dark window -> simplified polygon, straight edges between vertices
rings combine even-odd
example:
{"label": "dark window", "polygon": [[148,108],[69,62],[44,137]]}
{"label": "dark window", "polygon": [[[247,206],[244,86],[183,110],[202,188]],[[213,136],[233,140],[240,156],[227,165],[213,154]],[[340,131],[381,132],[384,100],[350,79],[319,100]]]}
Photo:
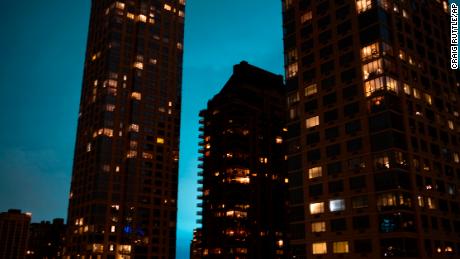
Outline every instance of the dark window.
{"label": "dark window", "polygon": [[343,180],[338,180],[340,181],[333,181],[329,182],[328,186],[329,188],[329,193],[332,193],[343,192]]}
{"label": "dark window", "polygon": [[351,103],[344,106],[344,115],[347,116],[352,116],[359,112],[360,108],[359,102],[353,102],[355,103]]}
{"label": "dark window", "polygon": [[316,150],[311,150],[307,152],[307,160],[312,161],[316,161],[321,159],[321,154],[320,149],[314,149]]}
{"label": "dark window", "polygon": [[361,123],[359,119],[357,120],[356,120],[349,122],[345,124],[345,132],[348,134],[352,134],[357,132],[361,130]]}
{"label": "dark window", "polygon": [[329,157],[334,157],[340,155],[340,144],[336,144],[328,146],[326,148],[326,156]]}
{"label": "dark window", "polygon": [[351,22],[352,21],[348,20],[342,23],[337,26],[337,33],[340,34],[345,34],[351,31]]}
{"label": "dark window", "polygon": [[[346,66],[350,64],[354,61],[354,53],[351,51],[345,54],[340,56],[339,60],[339,64],[342,66]],[[341,80],[344,81],[348,81],[346,80]]]}
{"label": "dark window", "polygon": [[346,70],[341,73],[341,82],[346,84],[351,83],[355,78],[356,80],[356,72],[355,68],[351,68],[347,70]]}
{"label": "dark window", "polygon": [[381,191],[395,189],[404,189],[409,190],[411,186],[411,182],[410,179],[409,174],[396,171],[392,171],[388,172],[384,172],[376,174],[375,174],[374,178],[375,190],[377,191]]}
{"label": "dark window", "polygon": [[343,89],[343,93],[342,93],[344,98],[346,99],[350,99],[356,96],[358,91],[357,89],[357,85],[352,85]]}
{"label": "dark window", "polygon": [[338,111],[337,109],[333,109],[335,110],[328,111],[324,113],[324,122],[327,123],[338,119]]}
{"label": "dark window", "polygon": [[306,138],[307,144],[314,144],[319,142],[320,140],[320,136],[319,132],[315,132],[307,134]]}
{"label": "dark window", "polygon": [[301,155],[296,155],[294,156],[290,156],[288,159],[288,171],[294,171],[300,169],[302,164],[301,161]]}
{"label": "dark window", "polygon": [[290,203],[291,204],[299,204],[303,203],[304,199],[303,194],[304,194],[303,190],[304,192],[303,188],[299,188],[297,189],[293,189],[289,191]]}
{"label": "dark window", "polygon": [[362,138],[358,138],[348,141],[347,142],[347,151],[350,152],[356,152],[360,150],[361,150],[362,146],[363,146],[362,142]]}
{"label": "dark window", "polygon": [[370,253],[372,250],[372,241],[368,239],[363,239],[365,240],[355,240],[354,244],[355,252],[358,253]]}
{"label": "dark window", "polygon": [[334,232],[341,231],[345,231],[347,228],[347,226],[345,218],[342,218],[338,219],[334,219],[330,221],[331,231]]}
{"label": "dark window", "polygon": [[330,93],[332,94],[329,94],[323,97],[323,105],[328,105],[335,104],[337,100],[337,97],[335,93]]}
{"label": "dark window", "polygon": [[318,107],[318,102],[315,98],[314,100],[309,101],[305,103],[305,112],[310,113],[310,112],[314,112]]}
{"label": "dark window", "polygon": [[323,194],[323,185],[322,183],[320,184],[310,185],[309,188],[309,192],[310,196],[319,196]]}
{"label": "dark window", "polygon": [[339,128],[337,127],[331,127],[333,128],[329,128],[325,130],[325,136],[327,140],[329,140],[337,138],[339,135]]}
{"label": "dark window", "polygon": [[331,163],[327,165],[327,171],[328,175],[331,175],[340,173],[342,171],[341,162],[333,162],[335,163]]}
{"label": "dark window", "polygon": [[366,180],[365,176],[359,176],[355,177],[351,177],[349,180],[350,189],[354,190],[359,189],[365,188],[366,186]]}
{"label": "dark window", "polygon": [[353,227],[353,229],[358,230],[362,229],[366,229],[369,228],[370,224],[370,221],[368,216],[355,216],[357,217],[353,217],[352,221]]}
{"label": "dark window", "polygon": [[296,206],[294,207],[290,207],[289,212],[289,217],[290,221],[300,221],[304,220],[305,216],[304,214],[305,212],[304,206]]}

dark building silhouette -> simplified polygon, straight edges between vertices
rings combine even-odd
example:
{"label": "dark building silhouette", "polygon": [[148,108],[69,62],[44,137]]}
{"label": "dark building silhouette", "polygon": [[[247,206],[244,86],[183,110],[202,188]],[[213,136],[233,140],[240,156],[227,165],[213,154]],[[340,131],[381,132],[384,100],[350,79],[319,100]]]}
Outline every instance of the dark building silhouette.
{"label": "dark building silhouette", "polygon": [[5,259],[21,259],[25,258],[26,252],[27,241],[29,232],[29,224],[31,220],[31,213],[21,213],[21,210],[11,209],[6,212],[0,213],[0,258]]}
{"label": "dark building silhouette", "polygon": [[283,140],[283,132],[285,108],[284,86],[282,77],[243,62],[234,67],[233,74],[221,91],[208,102],[207,109],[200,112],[201,133],[202,173],[203,177],[200,197],[202,209],[201,249],[203,258],[284,258],[287,243],[285,233],[285,174]]}
{"label": "dark building silhouette", "polygon": [[65,257],[77,258],[175,258],[178,171],[178,157],[181,96],[182,56],[185,0],[164,1],[156,0],[117,1],[111,0],[100,0],[92,2],[77,133],[68,214],[68,234],[66,240]]}
{"label": "dark building silhouette", "polygon": [[43,221],[39,223],[31,223],[29,230],[29,236],[27,248],[26,258],[43,259],[53,259],[62,258],[62,254],[64,242],[66,227],[64,223],[64,219],[58,218],[51,222],[47,221]]}
{"label": "dark building silhouette", "polygon": [[332,0],[322,1],[283,0],[284,40],[289,119],[286,143],[288,158],[290,205],[290,244],[293,258],[460,258],[460,209],[458,188],[460,183],[460,159],[459,80],[457,71],[450,70],[450,21],[447,1]]}

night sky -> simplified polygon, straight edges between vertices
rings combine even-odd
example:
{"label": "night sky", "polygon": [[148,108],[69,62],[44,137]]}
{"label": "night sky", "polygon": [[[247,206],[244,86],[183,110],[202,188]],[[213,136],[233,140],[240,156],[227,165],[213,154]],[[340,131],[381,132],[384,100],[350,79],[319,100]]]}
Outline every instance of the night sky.
{"label": "night sky", "polygon": [[[1,35],[0,46],[1,54],[0,83],[0,211],[16,208],[33,213],[33,221],[50,220],[57,217],[66,218],[77,120],[90,8],[90,0],[49,0],[45,1],[26,0],[3,2],[0,26]],[[281,0],[187,0],[184,51],[183,96],[180,159],[180,169],[177,259],[188,258],[189,246],[196,220],[198,147],[198,112],[206,106],[206,101],[219,91],[231,74],[233,65],[243,60],[278,74],[283,74],[281,11]]]}

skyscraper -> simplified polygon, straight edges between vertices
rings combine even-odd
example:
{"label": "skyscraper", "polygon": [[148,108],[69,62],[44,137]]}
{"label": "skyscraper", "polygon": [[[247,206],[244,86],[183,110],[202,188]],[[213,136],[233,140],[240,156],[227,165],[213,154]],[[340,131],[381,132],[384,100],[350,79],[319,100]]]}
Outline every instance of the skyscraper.
{"label": "skyscraper", "polygon": [[31,213],[21,213],[21,210],[11,209],[6,212],[0,213],[0,258],[9,259],[24,259],[26,254],[27,242],[29,231],[29,226],[31,219]]}
{"label": "skyscraper", "polygon": [[444,0],[411,1],[369,0],[283,0],[283,19],[289,118],[287,139],[290,203],[290,231],[292,256],[296,258],[375,258],[435,258],[456,257],[460,256],[460,210],[458,187],[460,183],[460,164],[459,73],[450,69],[450,24],[448,2]]}
{"label": "skyscraper", "polygon": [[234,66],[233,74],[220,92],[208,102],[207,109],[200,112],[201,120],[201,156],[203,172],[199,172],[203,177],[200,197],[202,201],[202,229],[197,231],[197,239],[192,244],[193,251],[202,253],[201,258],[284,258],[287,245],[285,230],[286,189],[285,180],[283,133],[285,109],[284,86],[282,77],[243,62]]}
{"label": "skyscraper", "polygon": [[69,258],[170,258],[175,258],[179,134],[181,103],[182,56],[185,1],[139,0],[119,1],[103,0],[92,2],[91,12],[76,142],[68,214],[68,231],[65,255]]}

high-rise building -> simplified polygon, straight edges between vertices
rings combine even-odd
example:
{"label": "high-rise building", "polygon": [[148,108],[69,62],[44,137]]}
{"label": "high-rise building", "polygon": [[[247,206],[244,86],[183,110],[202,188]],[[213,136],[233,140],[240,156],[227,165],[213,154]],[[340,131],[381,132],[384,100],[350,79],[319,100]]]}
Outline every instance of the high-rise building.
{"label": "high-rise building", "polygon": [[29,229],[29,235],[27,247],[26,258],[29,259],[53,259],[62,258],[63,245],[64,243],[66,226],[64,223],[64,219],[60,218],[56,218],[51,222],[47,221],[43,221],[39,223],[31,223]]}
{"label": "high-rise building", "polygon": [[31,219],[31,213],[21,213],[21,210],[11,209],[6,212],[0,213],[0,258],[7,259],[24,259],[26,254],[27,241],[28,237],[29,230],[29,226]]}
{"label": "high-rise building", "polygon": [[288,108],[289,114],[287,143],[290,204],[290,243],[293,258],[440,258],[460,256],[460,208],[458,188],[460,184],[460,164],[459,73],[450,69],[450,24],[448,0],[404,1],[378,0],[283,0],[283,13],[286,80],[288,91]]}
{"label": "high-rise building", "polygon": [[285,233],[286,185],[283,134],[285,109],[284,86],[282,77],[243,62],[234,67],[233,74],[220,92],[208,102],[207,109],[200,112],[201,134],[202,172],[198,173],[203,176],[200,198],[202,202],[202,218],[201,241],[196,243],[202,251],[202,258],[284,258],[287,243]]}
{"label": "high-rise building", "polygon": [[185,0],[164,1],[160,0],[93,0],[92,4],[83,80],[68,213],[68,231],[65,255],[69,257],[101,258],[175,258],[179,134],[181,103],[181,86],[184,16]]}

